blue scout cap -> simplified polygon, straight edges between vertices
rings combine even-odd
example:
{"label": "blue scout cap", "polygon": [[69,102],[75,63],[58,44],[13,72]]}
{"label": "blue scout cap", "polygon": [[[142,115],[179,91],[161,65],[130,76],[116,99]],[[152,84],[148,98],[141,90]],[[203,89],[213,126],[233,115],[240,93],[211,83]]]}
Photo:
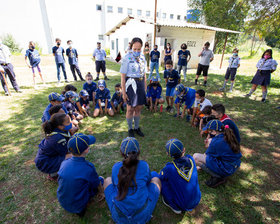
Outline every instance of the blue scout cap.
{"label": "blue scout cap", "polygon": [[203,131],[205,131],[209,129],[209,130],[213,130],[220,131],[221,133],[223,124],[221,121],[214,119],[216,120],[213,120],[209,121],[205,127],[204,126]]}
{"label": "blue scout cap", "polygon": [[55,92],[52,92],[51,95],[50,93],[48,97],[49,101],[56,101],[54,100],[59,101],[63,101],[64,99],[62,96]]}
{"label": "blue scout cap", "polygon": [[83,96],[89,96],[88,92],[87,91],[83,89],[83,90],[80,91],[80,95]]}
{"label": "blue scout cap", "polygon": [[121,150],[122,154],[126,155],[126,156],[131,152],[136,152],[136,153],[140,151],[139,144],[136,138],[132,137],[128,137],[124,139],[123,140],[121,144]]}
{"label": "blue scout cap", "polygon": [[68,142],[68,146],[67,144],[68,150],[69,150],[73,153],[79,155],[83,153],[89,146],[90,145],[94,144],[96,140],[94,136],[90,135],[85,135],[81,133],[77,133],[73,135]]}
{"label": "blue scout cap", "polygon": [[67,91],[65,94],[65,98],[76,97],[78,97],[78,95],[73,91]]}
{"label": "blue scout cap", "polygon": [[106,84],[104,80],[99,80],[98,83],[98,87],[106,87]]}
{"label": "blue scout cap", "polygon": [[166,144],[166,150],[168,154],[172,157],[177,157],[182,155],[184,148],[184,147],[181,141],[177,139],[170,139]]}
{"label": "blue scout cap", "polygon": [[159,81],[157,77],[155,76],[154,75],[151,79],[151,81],[157,82],[158,81]]}
{"label": "blue scout cap", "polygon": [[175,88],[174,94],[177,96],[178,95],[183,91],[184,91],[185,88],[183,84],[178,84]]}

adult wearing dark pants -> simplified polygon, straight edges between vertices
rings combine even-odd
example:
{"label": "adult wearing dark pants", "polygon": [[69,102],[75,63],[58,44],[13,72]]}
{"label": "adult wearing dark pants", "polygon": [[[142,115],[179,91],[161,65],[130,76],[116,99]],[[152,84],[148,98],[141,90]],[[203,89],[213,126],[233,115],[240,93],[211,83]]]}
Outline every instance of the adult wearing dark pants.
{"label": "adult wearing dark pants", "polygon": [[81,80],[81,81],[85,81],[84,80],[80,71],[78,64],[78,54],[76,49],[72,47],[72,42],[73,41],[69,40],[67,42],[68,47],[66,51],[66,54],[68,58],[68,60],[70,67],[72,73],[75,81],[77,81],[77,78],[75,72],[76,71]]}
{"label": "adult wearing dark pants", "polygon": [[5,45],[3,44],[1,38],[0,40],[0,66],[1,64],[0,71],[0,75],[1,83],[5,92],[5,95],[9,95],[8,90],[8,88],[5,82],[3,77],[5,74],[6,73],[9,78],[14,89],[18,92],[22,92],[19,87],[16,81],[16,76],[14,72],[13,65],[11,64],[11,60],[10,58],[11,54],[9,48]]}
{"label": "adult wearing dark pants", "polygon": [[58,85],[60,82],[60,68],[61,66],[64,75],[65,81],[66,82],[70,82],[67,79],[67,77],[65,67],[64,50],[60,45],[61,45],[61,40],[58,38],[56,38],[56,47],[55,45],[52,49],[53,55],[55,58],[55,60],[57,68],[57,73]]}
{"label": "adult wearing dark pants", "polygon": [[208,85],[207,84],[207,80],[209,65],[212,60],[213,62],[214,56],[212,50],[209,49],[210,45],[209,41],[204,44],[204,47],[200,53],[199,53],[198,57],[201,57],[200,62],[198,65],[195,82],[195,85],[197,85],[197,83],[198,79],[202,72],[203,72],[204,80],[204,86]]}
{"label": "adult wearing dark pants", "polygon": [[[129,137],[134,137],[134,133],[138,134],[138,135],[143,137],[144,135],[140,129],[139,125],[140,121],[140,117],[141,111],[146,102],[146,95],[145,90],[147,89],[145,72],[146,64],[145,59],[143,54],[141,54],[141,50],[143,43],[140,38],[133,38],[131,44],[131,50],[125,56],[122,61],[122,65],[120,70],[121,76],[121,83],[123,94],[123,99],[126,104],[127,102],[127,107],[126,118],[128,126],[128,131]],[[134,119],[134,129],[131,127]]]}
{"label": "adult wearing dark pants", "polygon": [[106,63],[105,58],[106,60],[106,54],[105,50],[101,49],[101,43],[99,42],[97,42],[97,48],[94,50],[93,54],[93,58],[95,61],[97,76],[95,80],[95,81],[99,80],[99,78],[100,70],[101,70],[104,76],[104,80],[109,80],[107,76],[106,75]]}

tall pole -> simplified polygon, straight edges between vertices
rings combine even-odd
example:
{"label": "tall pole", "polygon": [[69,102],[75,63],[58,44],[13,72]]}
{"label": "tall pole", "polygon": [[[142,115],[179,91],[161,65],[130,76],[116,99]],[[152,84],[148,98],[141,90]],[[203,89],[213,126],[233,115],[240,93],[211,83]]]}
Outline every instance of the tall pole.
{"label": "tall pole", "polygon": [[224,44],[222,56],[220,65],[220,69],[221,69],[224,55],[225,50],[227,41],[228,33],[226,33],[225,41]]}
{"label": "tall pole", "polygon": [[155,5],[154,20],[154,38],[153,43],[155,46],[156,42],[156,26],[157,12],[157,0],[155,0]]}

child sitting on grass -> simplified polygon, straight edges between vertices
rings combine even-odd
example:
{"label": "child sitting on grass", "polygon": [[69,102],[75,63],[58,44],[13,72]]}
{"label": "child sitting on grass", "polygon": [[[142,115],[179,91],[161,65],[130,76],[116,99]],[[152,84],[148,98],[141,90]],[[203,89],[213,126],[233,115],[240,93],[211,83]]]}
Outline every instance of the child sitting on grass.
{"label": "child sitting on grass", "polygon": [[110,92],[108,88],[106,88],[106,84],[104,80],[99,80],[98,83],[98,88],[96,92],[96,99],[97,101],[93,115],[95,117],[99,116],[100,115],[107,114],[110,116],[114,116],[114,112],[112,109],[110,102],[111,97],[110,96]]}
{"label": "child sitting on grass", "polygon": [[151,83],[147,86],[147,105],[149,108],[151,112],[157,112],[158,103],[159,104],[163,104],[164,102],[164,100],[161,95],[162,91],[162,88],[159,82],[159,79],[155,76],[154,75],[151,79]]}
{"label": "child sitting on grass", "polygon": [[201,130],[206,126],[208,122],[216,118],[212,115],[211,116],[212,112],[212,107],[210,106],[205,106],[203,110],[202,109],[202,114],[200,114],[199,130],[199,131],[203,131]]}
{"label": "child sitting on grass", "polygon": [[195,153],[193,156],[195,160],[198,169],[202,169],[211,175],[211,178],[205,182],[207,186],[214,188],[226,182],[226,177],[233,175],[236,170],[240,167],[241,161],[240,145],[232,129],[230,129],[228,125],[224,126],[221,121],[215,120],[211,120],[206,126],[203,130],[207,130],[211,141],[206,141],[206,145],[207,149],[205,154]]}
{"label": "child sitting on grass", "polygon": [[167,206],[171,208],[171,210],[177,214],[181,214],[183,210],[184,211],[190,211],[196,207],[199,203],[201,198],[201,194],[198,181],[198,176],[196,166],[193,157],[189,155],[185,155],[185,149],[183,146],[182,142],[177,139],[170,139],[166,144],[166,151],[167,155],[174,159],[172,162],[167,163],[165,167],[160,171],[159,177],[163,186],[161,191],[163,203]]}
{"label": "child sitting on grass", "polygon": [[122,113],[124,110],[124,103],[123,99],[122,94],[121,84],[117,83],[115,86],[115,92],[112,97],[110,102],[113,110],[115,115],[117,113]]}
{"label": "child sitting on grass", "polygon": [[66,153],[68,153],[67,144],[68,141],[71,136],[69,131],[72,127],[72,123],[70,121],[70,117],[64,113],[57,113],[52,116],[50,120],[45,122],[42,127],[45,135],[45,138],[40,142],[38,152],[34,161],[38,169],[42,172],[49,174],[48,177],[51,180],[56,180],[58,171],[63,160],[67,158],[72,157]]}
{"label": "child sitting on grass", "polygon": [[104,181],[103,177],[98,176],[94,165],[86,160],[85,157],[90,151],[89,146],[95,143],[95,137],[78,133],[71,137],[71,138],[68,142],[68,150],[72,153],[72,157],[62,162],[58,174],[58,182],[57,197],[60,204],[64,209],[71,213],[74,213],[80,216],[84,216],[89,200],[97,194],[99,189],[103,190],[102,186]]}
{"label": "child sitting on grass", "polygon": [[94,81],[93,83],[93,77],[91,73],[89,71],[85,77],[86,81],[83,85],[83,89],[87,91],[89,95],[89,101],[93,102],[93,108],[95,108],[96,99],[95,98],[97,89],[97,85]]}
{"label": "child sitting on grass", "polygon": [[75,104],[77,100],[78,96],[75,92],[71,91],[69,91],[65,93],[65,101],[63,103],[64,107],[67,109],[68,113],[71,118],[72,121],[76,121],[75,124],[75,126],[77,122],[77,125],[79,121],[83,119],[83,115],[79,114],[75,106]]}
{"label": "child sitting on grass", "polygon": [[79,94],[79,103],[82,109],[82,115],[85,117],[89,116],[90,112],[89,97],[89,95],[87,91],[85,90],[81,90]]}

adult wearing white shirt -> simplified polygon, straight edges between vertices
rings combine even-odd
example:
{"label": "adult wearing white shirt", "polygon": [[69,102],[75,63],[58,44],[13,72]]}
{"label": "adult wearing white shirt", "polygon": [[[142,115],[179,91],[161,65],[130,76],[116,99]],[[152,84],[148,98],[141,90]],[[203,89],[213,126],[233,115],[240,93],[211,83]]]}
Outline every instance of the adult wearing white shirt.
{"label": "adult wearing white shirt", "polygon": [[8,47],[2,43],[2,41],[0,38],[0,72],[2,73],[0,77],[1,81],[1,83],[5,92],[5,95],[9,95],[8,90],[8,88],[5,82],[3,77],[5,73],[7,74],[9,78],[14,89],[18,92],[22,92],[19,87],[16,81],[16,76],[14,72],[13,66],[11,63],[11,58],[10,60],[11,53]]}
{"label": "adult wearing white shirt", "polygon": [[106,60],[106,54],[105,50],[101,49],[101,43],[99,42],[97,42],[97,48],[95,49],[93,53],[93,57],[95,61],[96,67],[97,76],[95,80],[93,81],[98,81],[99,79],[100,70],[101,70],[104,76],[104,80],[109,80],[106,75],[106,63],[105,58]]}
{"label": "adult wearing white shirt", "polygon": [[203,72],[204,82],[204,84],[202,85],[206,86],[207,84],[207,79],[210,62],[212,62],[214,58],[214,54],[213,54],[212,50],[209,49],[210,45],[209,41],[204,44],[204,47],[200,54],[199,52],[198,58],[199,57],[201,57],[200,61],[198,65],[195,82],[195,85],[197,85],[197,83],[198,79],[202,72]]}
{"label": "adult wearing white shirt", "polygon": [[195,118],[199,116],[202,112],[205,107],[208,106],[212,106],[212,103],[206,98],[205,97],[205,91],[201,89],[200,89],[196,91],[196,97],[193,110],[193,114],[192,118],[191,125],[194,126],[195,120]]}

